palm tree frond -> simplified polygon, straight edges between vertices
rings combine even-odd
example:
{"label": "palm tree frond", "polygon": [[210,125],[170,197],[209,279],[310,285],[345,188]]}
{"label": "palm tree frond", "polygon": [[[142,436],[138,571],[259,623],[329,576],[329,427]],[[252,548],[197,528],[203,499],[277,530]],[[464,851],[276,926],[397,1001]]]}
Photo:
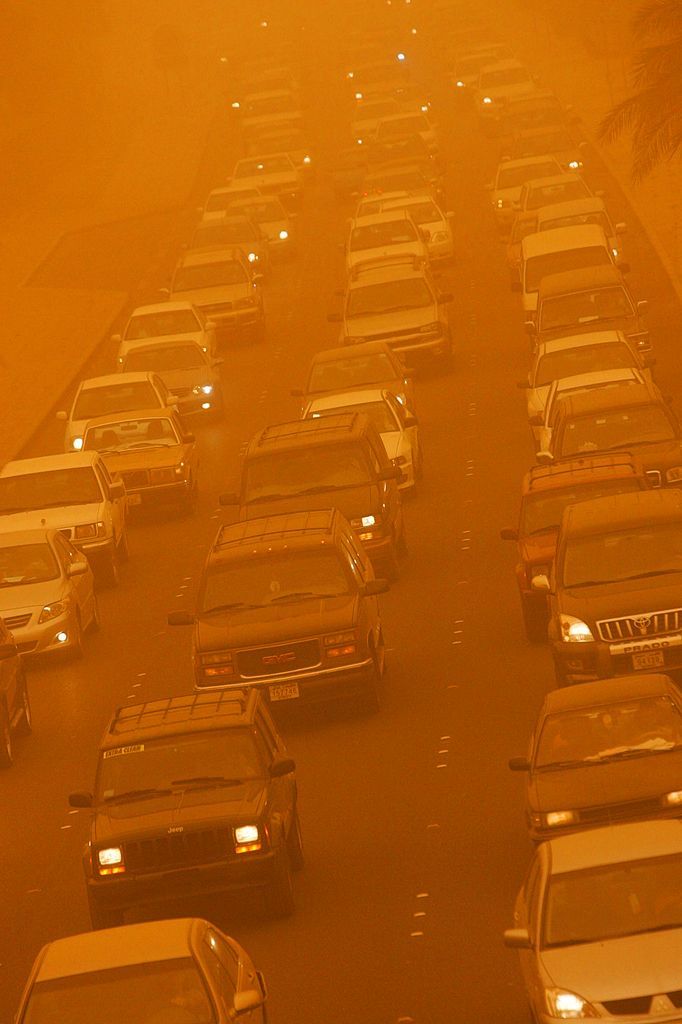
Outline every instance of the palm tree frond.
{"label": "palm tree frond", "polygon": [[632,27],[636,35],[644,36],[660,34],[679,33],[682,29],[682,0],[650,0],[639,9],[632,19]]}

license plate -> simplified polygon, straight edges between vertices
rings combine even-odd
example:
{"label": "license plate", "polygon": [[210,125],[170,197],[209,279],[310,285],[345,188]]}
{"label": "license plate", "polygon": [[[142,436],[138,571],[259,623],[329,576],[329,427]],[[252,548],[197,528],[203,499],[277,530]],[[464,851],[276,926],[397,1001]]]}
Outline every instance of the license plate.
{"label": "license plate", "polygon": [[142,502],[142,495],[138,493],[132,493],[127,496],[129,505],[140,505]]}
{"label": "license plate", "polygon": [[270,701],[276,701],[299,698],[299,688],[297,683],[288,683],[284,684],[270,685],[269,690]]}
{"label": "license plate", "polygon": [[635,670],[660,668],[664,666],[665,662],[663,651],[648,652],[636,653],[632,655],[633,663],[633,667]]}

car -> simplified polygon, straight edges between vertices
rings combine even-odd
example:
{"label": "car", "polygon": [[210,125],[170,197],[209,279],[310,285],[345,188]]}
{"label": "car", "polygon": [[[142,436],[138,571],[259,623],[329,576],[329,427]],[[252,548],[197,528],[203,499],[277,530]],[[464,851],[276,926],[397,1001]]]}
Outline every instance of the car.
{"label": "car", "polygon": [[401,108],[396,98],[392,96],[371,98],[367,100],[362,99],[356,102],[350,126],[352,136],[356,144],[361,146],[369,141],[374,135],[380,119],[393,114],[400,114]]}
{"label": "car", "polygon": [[420,111],[409,112],[401,111],[380,118],[377,123],[373,137],[379,145],[389,143],[397,138],[408,135],[416,134],[424,141],[430,153],[437,154],[439,147],[435,126],[426,114]]}
{"label": "car", "polygon": [[230,213],[243,215],[255,222],[267,239],[270,256],[274,258],[294,254],[296,250],[296,237],[293,225],[293,215],[289,212],[278,198],[270,196],[236,201],[229,207]]}
{"label": "car", "polygon": [[249,686],[154,699],[116,709],[100,742],[93,792],[73,792],[68,799],[71,807],[92,809],[90,835],[83,853],[83,867],[92,927],[107,928],[124,924],[126,912],[144,905],[151,908],[175,897],[218,897],[227,893],[263,894],[273,915],[289,916],[294,908],[292,873],[304,866],[294,764],[258,690]]}
{"label": "car", "polygon": [[84,451],[98,451],[112,476],[122,479],[126,489],[128,507],[172,505],[191,515],[196,509],[198,490],[198,453],[194,434],[187,433],[179,416],[173,409],[163,410],[152,409],[139,411],[133,416],[128,415],[104,416],[88,421],[84,429]]}
{"label": "car", "polygon": [[10,630],[17,652],[23,656],[60,653],[77,659],[83,655],[83,635],[86,631],[99,629],[99,611],[92,570],[86,557],[58,530],[42,528],[0,532],[0,613],[6,629]]}
{"label": "car", "polygon": [[44,456],[11,461],[5,464],[0,471],[0,532],[43,528],[59,530],[90,562],[97,578],[110,585],[118,584],[120,563],[128,559],[127,516],[127,499],[123,482],[111,476],[101,457],[95,452],[78,451],[70,454]]}
{"label": "car", "polygon": [[436,172],[425,169],[424,165],[418,162],[392,163],[373,170],[369,170],[364,179],[361,188],[361,195],[368,196],[386,194],[398,191],[406,191],[416,195],[424,195],[429,197],[440,206],[445,206],[445,195],[442,181]]}
{"label": "car", "polygon": [[[343,315],[330,313],[329,320],[342,323],[341,341],[345,344],[355,344],[378,339],[383,341],[409,365],[424,359],[436,359],[447,371],[452,367],[452,340],[447,306],[453,299],[452,293],[440,292],[427,265],[417,257],[409,254],[369,260],[356,264],[349,277]],[[358,218],[357,223],[373,219]]]}
{"label": "car", "polygon": [[272,88],[245,95],[240,104],[241,128],[244,138],[261,131],[267,126],[274,127],[281,123],[289,124],[302,125],[304,119],[299,97],[288,88],[280,89]]}
{"label": "car", "polygon": [[511,225],[509,236],[506,242],[506,257],[510,278],[510,286],[514,286],[520,279],[521,251],[521,245],[525,237],[537,232],[537,211],[523,212],[516,212]]}
{"label": "car", "polygon": [[257,155],[261,153],[279,153],[284,152],[289,155],[298,171],[302,174],[304,182],[310,180],[315,167],[306,135],[300,127],[285,122],[281,124],[265,126],[246,144],[247,155]]}
{"label": "car", "polygon": [[12,634],[0,616],[0,768],[10,768],[14,762],[14,736],[28,736],[32,730],[32,714],[24,661]]}
{"label": "car", "polygon": [[635,367],[624,367],[622,368],[596,371],[563,378],[553,381],[548,391],[543,414],[532,425],[532,432],[542,447],[546,442],[546,438],[551,438],[557,411],[567,397],[616,387],[620,389],[624,386],[631,385],[645,386],[651,383],[651,378],[644,375],[642,371]]}
{"label": "car", "polygon": [[56,419],[66,423],[64,446],[66,453],[81,451],[83,442],[83,425],[87,420],[104,414],[133,411],[144,408],[166,408],[172,404],[170,393],[158,374],[146,371],[131,372],[106,375],[86,379],[80,382],[69,411],[61,410],[56,413]]}
{"label": "car", "polygon": [[265,338],[265,312],[261,286],[262,276],[258,271],[254,271],[241,249],[230,247],[191,252],[181,256],[175,268],[170,286],[170,297],[184,296],[202,309],[213,321],[223,337],[233,340],[248,339],[259,343]]}
{"label": "car", "polygon": [[321,397],[310,401],[304,410],[303,418],[315,418],[345,412],[361,412],[368,416],[379,433],[389,459],[402,470],[403,479],[399,481],[399,489],[403,492],[414,490],[423,473],[423,453],[418,420],[389,391],[381,389],[366,389]]}
{"label": "car", "polygon": [[560,528],[554,567],[549,577],[540,573],[531,584],[549,595],[550,621],[548,631],[558,686],[632,673],[661,670],[679,676],[682,665],[682,579],[682,556],[680,552],[680,525],[682,521],[682,494],[678,487],[602,498],[566,508]]}
{"label": "car", "polygon": [[[577,122],[578,118],[572,112],[572,106],[563,107],[556,95],[549,90],[536,88],[532,93],[516,96],[509,99],[501,112],[496,126],[498,134],[502,140],[502,145],[505,150],[515,135],[526,130],[536,131],[567,130],[568,122]],[[540,154],[553,153],[551,148],[539,150]]]}
{"label": "car", "polygon": [[187,249],[191,251],[215,248],[223,249],[235,246],[240,248],[250,263],[262,274],[267,274],[269,267],[269,245],[267,237],[258,224],[246,216],[230,211],[226,211],[206,218],[196,228]]}
{"label": "car", "polygon": [[433,200],[423,196],[408,195],[403,197],[386,197],[380,201],[381,212],[388,212],[394,209],[406,209],[419,229],[427,233],[426,244],[430,262],[451,260],[454,256],[454,244],[451,223],[455,216],[454,211],[443,212]]}
{"label": "car", "polygon": [[[601,227],[594,224],[581,226],[561,227],[528,235],[522,240],[519,276],[520,280],[512,283],[512,290],[521,292],[522,303],[526,322],[536,313],[539,286],[543,277],[578,269],[614,264],[614,257],[608,240]],[[620,268],[622,273],[630,269],[624,263]]]}
{"label": "car", "polygon": [[494,215],[499,229],[506,230],[517,215],[522,188],[525,182],[534,177],[546,177],[561,169],[558,162],[553,156],[542,156],[538,157],[525,157],[519,160],[504,160],[498,166],[494,181],[487,186],[491,194],[491,201]]}
{"label": "car", "polygon": [[449,76],[450,82],[457,98],[463,97],[470,100],[479,78],[481,68],[498,60],[513,57],[506,43],[487,42],[462,51],[455,56]]}
{"label": "car", "polygon": [[406,210],[399,210],[390,212],[369,215],[353,219],[350,223],[345,248],[347,272],[362,263],[391,256],[409,255],[428,262],[428,252],[424,238]]}
{"label": "car", "polygon": [[625,493],[647,489],[651,484],[641,463],[627,452],[607,455],[587,456],[577,459],[566,459],[549,466],[535,466],[524,476],[518,525],[512,528],[502,528],[500,535],[503,540],[515,541],[517,545],[517,559],[515,571],[526,637],[532,643],[547,642],[548,612],[548,594],[532,586],[533,579],[541,575],[550,576],[556,549],[557,538],[564,509],[570,505],[615,493]]}
{"label": "car", "polygon": [[300,201],[303,182],[300,174],[288,153],[278,153],[243,158],[236,163],[233,172],[233,180],[259,188],[262,193],[279,198],[288,209],[297,207]]}
{"label": "car", "polygon": [[[584,153],[587,146],[586,142],[576,142],[566,126],[561,125],[539,127],[530,127],[520,131],[514,136],[507,154],[511,160],[529,157],[551,155],[557,160],[563,171],[582,171],[584,167]],[[512,115],[508,107],[507,118]]]}
{"label": "car", "polygon": [[198,212],[202,220],[210,219],[214,216],[226,212],[231,203],[244,199],[256,198],[263,195],[258,187],[251,185],[244,185],[237,182],[231,182],[226,185],[215,189],[210,192],[203,207],[199,208]]}
{"label": "car", "polygon": [[117,361],[120,373],[143,371],[158,373],[167,388],[173,402],[181,415],[220,418],[224,415],[224,397],[219,368],[223,363],[222,359],[213,359],[194,341],[173,336],[166,339],[122,343]]}
{"label": "car", "polygon": [[521,62],[513,58],[508,58],[484,65],[480,70],[474,98],[476,112],[484,127],[490,129],[501,116],[507,103],[516,96],[524,96],[536,90],[536,80],[526,66]]}
{"label": "car", "polygon": [[554,204],[536,210],[537,218],[537,231],[544,231],[562,227],[595,224],[601,227],[609,241],[614,260],[618,267],[624,262],[622,250],[621,236],[627,231],[627,225],[623,222],[613,222],[601,198],[595,196],[586,198]]}
{"label": "car", "polygon": [[407,552],[404,519],[397,484],[403,475],[401,469],[392,465],[376,430],[368,417],[360,413],[343,413],[322,418],[272,424],[255,435],[249,443],[243,458],[238,492],[227,492],[220,496],[221,504],[237,507],[242,521],[290,511],[311,511],[328,508],[332,503],[344,513],[359,536],[376,570],[393,580],[399,573],[399,561]]}
{"label": "car", "polygon": [[585,180],[580,174],[573,172],[564,172],[560,174],[539,177],[526,181],[522,187],[519,199],[519,209],[525,211],[537,210],[548,205],[592,197],[593,193]]}
{"label": "car", "polygon": [[243,685],[255,690],[275,709],[350,700],[368,711],[378,711],[385,658],[385,645],[376,595],[387,589],[387,581],[375,579],[371,563],[358,538],[341,512],[333,508],[255,518],[243,524],[222,527],[209,553],[200,584],[196,613],[171,612],[170,625],[194,624],[193,650],[195,685],[200,691],[217,689],[225,693]]}
{"label": "car", "polygon": [[292,389],[290,393],[295,397],[304,398],[303,406],[312,399],[322,395],[356,390],[370,386],[389,390],[405,408],[415,412],[415,398],[413,380],[400,357],[383,341],[359,343],[351,348],[341,347],[321,350],[313,356],[304,389]]}
{"label": "car", "polygon": [[141,306],[133,310],[122,333],[111,335],[111,342],[118,347],[125,342],[171,337],[179,335],[197,342],[205,352],[215,357],[216,349],[215,324],[206,318],[198,308],[187,302],[164,302],[164,303]]}
{"label": "car", "polygon": [[604,329],[621,329],[633,346],[645,353],[651,350],[651,341],[643,319],[649,305],[646,300],[636,300],[620,270],[615,266],[603,265],[546,276],[541,282],[538,291],[538,305],[535,321],[526,321],[525,327],[534,346],[553,339]]}
{"label": "car", "polygon": [[604,371],[631,368],[641,371],[647,380],[652,381],[651,368],[656,363],[652,355],[634,346],[621,330],[604,330],[575,335],[568,335],[543,342],[536,348],[527,380],[518,381],[518,387],[525,390],[527,395],[527,415],[535,436],[539,441],[538,428],[542,425],[548,393],[553,382],[579,375],[598,373]]}
{"label": "car", "polygon": [[631,1022],[657,1018],[663,1021],[679,1018],[682,982],[679,952],[682,935],[680,927],[680,875],[682,871],[682,822],[675,820],[616,824],[550,839],[538,846],[515,904],[514,927],[504,933],[505,945],[518,950],[522,975],[533,1018],[539,1024],[551,1024],[564,1019],[608,1018]]}
{"label": "car", "polygon": [[678,788],[682,763],[682,695],[667,675],[647,673],[601,680],[552,691],[546,696],[531,737],[527,756],[511,758],[509,764],[510,770],[528,773],[526,792],[526,821],[533,842],[611,823],[682,816],[682,794]]}
{"label": "car", "polygon": [[[345,78],[355,98],[368,99],[374,95],[390,92],[397,94],[410,79],[410,72],[405,60],[403,51],[399,50],[393,59],[386,59],[356,63],[346,71]],[[397,55],[403,53],[403,60]]]}
{"label": "car", "polygon": [[338,152],[335,158],[328,168],[333,190],[338,199],[348,199],[359,194],[367,171],[367,157],[360,147],[356,146],[352,148],[345,148]]}
{"label": "car", "polygon": [[47,943],[37,955],[21,997],[15,1020],[24,1024],[41,1019],[73,1020],[75,1013],[93,1021],[101,1018],[103,1007],[110,1016],[125,1020],[131,1024],[146,1024],[155,1019],[190,1022],[203,1020],[226,1024],[241,1016],[253,1024],[266,1024],[265,1002],[267,995],[264,979],[242,947],[212,924],[196,917],[142,923],[70,936]]}

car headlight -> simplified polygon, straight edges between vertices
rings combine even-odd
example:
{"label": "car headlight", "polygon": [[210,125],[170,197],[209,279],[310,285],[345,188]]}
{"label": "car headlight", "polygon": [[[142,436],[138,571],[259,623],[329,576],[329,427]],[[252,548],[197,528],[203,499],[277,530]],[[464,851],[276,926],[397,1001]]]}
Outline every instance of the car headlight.
{"label": "car headlight", "polygon": [[457,88],[463,88],[465,87],[465,83],[461,80],[457,80],[456,85]]}
{"label": "car headlight", "polygon": [[544,814],[544,824],[550,828],[556,828],[573,824],[577,821],[578,817],[576,812],[569,810],[549,812]]}
{"label": "car headlight", "polygon": [[666,482],[671,483],[676,483],[682,481],[682,466],[676,466],[666,470]]}
{"label": "car headlight", "polygon": [[209,395],[213,393],[214,388],[210,383],[205,385],[195,385],[192,390],[194,394],[198,395],[201,394]]}
{"label": "car headlight", "polygon": [[234,828],[235,850],[236,853],[245,853],[258,851],[262,848],[262,844],[258,826],[253,824],[238,826]]}
{"label": "car headlight", "polygon": [[254,252],[249,252],[247,257],[250,263],[254,263],[254,262],[258,261],[259,257],[257,256],[259,255]]}
{"label": "car headlight", "polygon": [[104,522],[95,522],[97,523],[82,524],[75,526],[73,535],[75,540],[91,539],[106,536],[106,531]]}
{"label": "car headlight", "polygon": [[118,846],[101,849],[97,852],[97,861],[98,873],[101,875],[109,875],[122,873],[126,872],[122,848]]}
{"label": "car headlight", "polygon": [[305,155],[302,162],[306,165],[310,165],[311,161],[311,157],[309,155]]}
{"label": "car headlight", "polygon": [[439,322],[432,322],[422,326],[419,330],[420,333],[432,333],[439,332],[441,326]]}
{"label": "car headlight", "polygon": [[593,642],[594,638],[589,626],[581,620],[575,617],[564,614],[560,614],[560,623],[562,640],[566,642]]}
{"label": "car headlight", "polygon": [[355,94],[355,99],[359,101],[363,99],[364,94],[361,92],[357,91]]}
{"label": "car headlight", "polygon": [[240,102],[238,101],[233,101],[231,104],[232,109],[240,109]]}
{"label": "car headlight", "polygon": [[568,162],[568,167],[573,170],[578,170],[583,166],[582,161],[575,159]]}
{"label": "car headlight", "polygon": [[662,799],[663,804],[667,806],[677,806],[682,805],[682,791],[672,791],[665,794]]}
{"label": "car headlight", "polygon": [[289,235],[287,230],[283,229],[279,231],[279,236],[278,236],[280,240],[284,240],[288,239]]}
{"label": "car headlight", "polygon": [[59,601],[43,607],[38,620],[39,623],[47,622],[63,614],[67,611],[68,605],[66,601]]}
{"label": "car headlight", "polygon": [[82,450],[83,446],[83,436],[77,436],[72,439],[71,445],[73,449],[77,451]]}
{"label": "car headlight", "polygon": [[596,1010],[585,1000],[575,993],[561,989],[546,989],[545,996],[550,1016],[560,1019],[575,1019],[594,1018],[598,1016]]}
{"label": "car headlight", "polygon": [[496,201],[495,205],[496,205],[498,209],[504,208],[506,206],[511,204],[506,200],[499,198]]}
{"label": "car headlight", "polygon": [[485,105],[489,105],[493,103],[492,97],[484,96],[482,102]]}

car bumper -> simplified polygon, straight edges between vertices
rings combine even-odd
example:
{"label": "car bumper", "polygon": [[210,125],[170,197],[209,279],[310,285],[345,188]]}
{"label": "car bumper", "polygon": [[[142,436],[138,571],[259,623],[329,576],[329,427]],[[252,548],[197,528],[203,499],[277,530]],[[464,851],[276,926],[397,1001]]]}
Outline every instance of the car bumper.
{"label": "car bumper", "polygon": [[[16,628],[12,631],[19,652],[25,656],[45,654],[69,649],[71,633],[71,615],[67,613],[44,623],[32,622],[26,627]],[[58,639],[59,634],[66,634],[66,639]]]}
{"label": "car bumper", "polygon": [[262,310],[257,306],[236,310],[222,310],[214,308],[201,310],[216,324],[217,330],[224,334],[237,334],[241,331],[247,330],[255,327],[261,323],[263,318]]}
{"label": "car bumper", "polygon": [[370,656],[358,662],[334,667],[316,667],[312,669],[278,676],[234,678],[226,685],[203,685],[199,680],[195,684],[196,691],[242,689],[246,686],[257,688],[268,703],[276,707],[327,703],[360,695],[365,692],[373,676],[374,666]]}
{"label": "car bumper", "polygon": [[212,411],[219,402],[220,396],[215,390],[209,394],[194,394],[182,396],[173,396],[176,403],[178,411],[183,417],[194,416],[205,416]]}
{"label": "car bumper", "polygon": [[142,507],[156,506],[181,502],[189,495],[189,481],[185,479],[175,482],[148,486],[137,489],[133,488],[128,491],[128,504],[131,509]]}
{"label": "car bumper", "polygon": [[552,651],[555,664],[570,683],[586,682],[616,676],[647,672],[682,673],[682,632],[639,641],[610,643],[600,641],[582,644],[573,644],[552,640]]}
{"label": "car bumper", "polygon": [[392,340],[386,339],[390,348],[402,357],[403,361],[408,365],[412,365],[412,361],[418,361],[425,358],[441,358],[449,354],[451,350],[451,338],[445,334],[424,337],[417,335],[405,339],[401,338]]}
{"label": "car bumper", "polygon": [[660,813],[633,814],[631,817],[619,814],[617,818],[612,817],[605,813],[603,820],[589,820],[577,823],[571,826],[552,829],[529,826],[529,836],[533,843],[538,843],[571,834],[582,832],[589,828],[595,828],[640,821],[673,819],[682,817],[682,810],[678,807],[667,809],[661,808]]}

